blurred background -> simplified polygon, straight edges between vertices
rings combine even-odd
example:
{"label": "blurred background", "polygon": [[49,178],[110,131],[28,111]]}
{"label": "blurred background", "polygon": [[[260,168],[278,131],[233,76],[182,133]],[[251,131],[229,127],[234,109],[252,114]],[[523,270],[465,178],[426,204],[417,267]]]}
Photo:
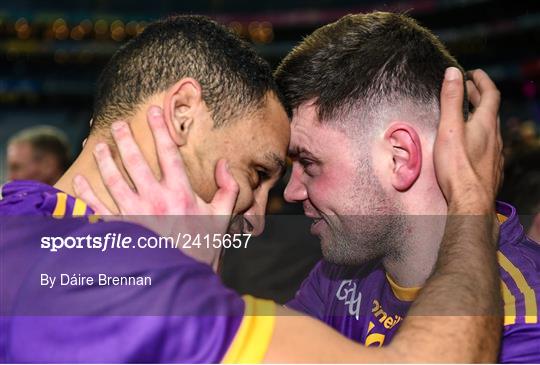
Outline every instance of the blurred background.
{"label": "blurred background", "polygon": [[[54,136],[63,133],[62,142],[40,141],[62,155],[76,156],[87,133],[92,108],[94,83],[107,60],[122,43],[137,35],[152,20],[173,13],[205,14],[226,25],[248,41],[275,67],[283,56],[301,39],[320,26],[336,20],[345,14],[375,10],[405,12],[438,35],[465,69],[481,68],[487,71],[502,92],[501,121],[507,160],[507,183],[502,196],[518,205],[524,214],[533,215],[540,205],[540,160],[538,156],[540,121],[540,1],[434,0],[386,1],[354,0],[236,0],[183,1],[165,0],[142,1],[124,0],[1,0],[0,8],[0,184],[7,180],[6,152],[8,139],[27,127],[45,125],[57,127],[48,131]],[[305,242],[302,253],[275,256],[275,262],[294,264],[298,269],[292,274],[283,272],[283,277],[252,290],[248,287],[265,272],[266,268],[252,269],[249,277],[235,269],[236,264],[229,264],[224,272],[225,280],[240,290],[284,301],[292,295],[294,289],[319,256],[317,243],[308,237],[294,237],[297,242]],[[271,213],[298,212],[298,208],[284,205],[280,197],[283,185],[274,191],[269,208]],[[70,146],[69,153],[62,149],[63,143]],[[247,257],[261,254],[242,252]],[[46,178],[54,179],[56,175],[52,174]],[[273,241],[277,238],[268,232]]]}

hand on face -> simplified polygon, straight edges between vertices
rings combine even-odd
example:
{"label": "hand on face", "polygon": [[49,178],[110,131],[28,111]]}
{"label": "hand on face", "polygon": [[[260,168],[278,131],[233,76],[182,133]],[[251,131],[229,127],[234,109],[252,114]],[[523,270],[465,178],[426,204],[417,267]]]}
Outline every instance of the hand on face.
{"label": "hand on face", "polygon": [[498,110],[500,102],[500,94],[496,87],[486,73],[480,70],[473,71],[468,74],[471,80],[467,81],[467,89],[470,101],[474,107],[474,111],[470,116],[467,122],[464,121],[462,109],[464,95],[462,74],[457,68],[449,68],[446,73],[441,92],[441,119],[434,147],[434,162],[437,179],[450,208],[466,214],[481,214],[493,212],[494,208],[494,202],[501,180],[503,166],[502,143],[499,125]]}
{"label": "hand on face", "polygon": [[[131,189],[118,169],[106,144],[102,143],[97,144],[94,153],[103,181],[124,219],[140,224],[163,236],[170,237],[172,233],[205,234],[226,233],[239,190],[238,185],[228,170],[227,162],[221,159],[216,166],[215,177],[218,189],[211,202],[207,203],[194,192],[185,171],[183,161],[177,147],[171,138],[163,118],[162,109],[152,106],[147,113],[147,120],[153,134],[161,171],[161,180],[157,180],[134,140],[128,124],[124,122],[113,123],[112,133],[124,165],[135,187],[135,191]],[[73,182],[76,195],[86,202],[96,214],[106,216],[112,213],[96,196],[86,179],[78,174]],[[190,249],[187,254],[209,264],[215,264],[219,258],[220,250],[200,250]]]}

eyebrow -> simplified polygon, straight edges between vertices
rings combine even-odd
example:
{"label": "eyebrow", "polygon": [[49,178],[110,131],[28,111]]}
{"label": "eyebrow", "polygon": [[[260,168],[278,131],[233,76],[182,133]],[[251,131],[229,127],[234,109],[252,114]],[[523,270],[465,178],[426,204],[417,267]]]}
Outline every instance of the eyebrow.
{"label": "eyebrow", "polygon": [[293,158],[293,159],[297,157],[302,154],[302,155],[306,155],[304,156],[314,158],[316,157],[309,151],[303,147],[293,146],[295,147],[290,148],[288,152],[289,157]]}
{"label": "eyebrow", "polygon": [[273,165],[273,169],[278,172],[279,175],[283,175],[286,170],[287,166],[286,161],[278,155],[276,153],[270,152],[265,155],[265,159]]}

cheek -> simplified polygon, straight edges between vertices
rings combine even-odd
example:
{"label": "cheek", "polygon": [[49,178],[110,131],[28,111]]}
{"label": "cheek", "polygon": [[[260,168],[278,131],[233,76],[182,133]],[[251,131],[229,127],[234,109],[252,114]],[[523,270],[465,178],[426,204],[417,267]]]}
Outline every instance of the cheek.
{"label": "cheek", "polygon": [[245,181],[238,181],[240,189],[239,193],[234,210],[233,214],[242,214],[248,210],[253,204],[254,198],[253,192],[249,184]]}
{"label": "cheek", "polygon": [[351,181],[353,181],[353,176],[342,169],[335,169],[326,171],[320,175],[312,178],[305,183],[310,201],[319,209],[323,211],[332,211],[337,213],[342,206],[344,201],[348,201],[351,197]]}

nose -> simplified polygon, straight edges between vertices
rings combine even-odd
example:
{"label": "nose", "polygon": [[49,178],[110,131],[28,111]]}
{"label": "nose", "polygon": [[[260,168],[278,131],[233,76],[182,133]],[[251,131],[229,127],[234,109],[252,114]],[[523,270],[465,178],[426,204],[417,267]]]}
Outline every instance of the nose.
{"label": "nose", "polygon": [[299,202],[303,201],[307,199],[307,191],[304,184],[302,182],[300,177],[302,172],[298,165],[295,163],[293,163],[293,167],[290,178],[284,191],[284,199],[290,203]]}
{"label": "nose", "polygon": [[268,191],[264,191],[261,189],[255,193],[255,198],[253,203],[251,207],[244,213],[244,233],[250,233],[254,236],[258,236],[262,234],[264,230],[265,226],[265,219],[266,207],[268,199]]}

